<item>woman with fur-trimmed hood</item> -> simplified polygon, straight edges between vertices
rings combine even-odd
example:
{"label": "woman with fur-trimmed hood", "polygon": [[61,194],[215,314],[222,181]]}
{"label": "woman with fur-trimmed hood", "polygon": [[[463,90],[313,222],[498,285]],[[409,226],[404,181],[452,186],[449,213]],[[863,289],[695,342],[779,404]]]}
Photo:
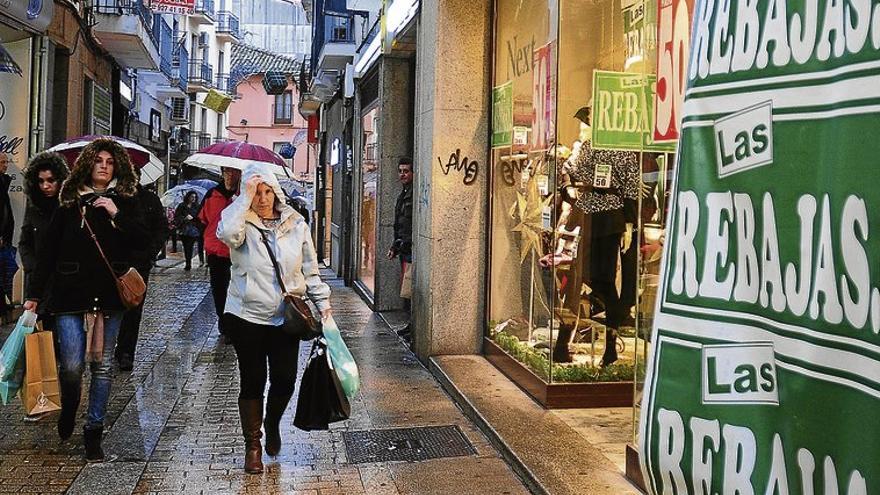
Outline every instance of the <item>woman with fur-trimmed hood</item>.
{"label": "woman with fur-trimmed hood", "polygon": [[67,165],[62,155],[54,152],[42,152],[32,158],[23,173],[25,192],[27,203],[18,246],[18,252],[21,258],[25,276],[25,285],[29,286],[36,263],[37,253],[39,253],[52,216],[59,205],[59,194],[61,186],[68,175]]}
{"label": "woman with fur-trimmed hood", "polygon": [[[135,197],[137,180],[129,155],[121,145],[112,139],[100,138],[85,146],[60,190],[60,205],[50,221],[26,294],[25,309],[35,311],[39,307],[54,315],[60,350],[59,360],[62,410],[58,422],[58,433],[62,440],[67,440],[73,433],[81,394],[82,373],[88,361],[92,374],[87,417],[84,427],[84,439],[87,462],[100,462],[104,460],[101,441],[113,374],[113,353],[125,308],[118,295],[115,279],[132,268],[131,252],[150,241]],[[89,225],[115,273],[109,270],[89,232]],[[51,281],[51,289],[44,301],[45,289]]]}

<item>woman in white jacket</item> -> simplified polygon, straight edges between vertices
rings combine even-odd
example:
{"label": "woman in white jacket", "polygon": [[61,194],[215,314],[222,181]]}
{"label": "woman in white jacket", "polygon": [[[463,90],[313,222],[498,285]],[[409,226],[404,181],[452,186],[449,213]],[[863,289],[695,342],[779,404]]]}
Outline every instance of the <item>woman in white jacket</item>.
{"label": "woman in white jacket", "polygon": [[330,315],[330,288],[320,279],[318,262],[308,226],[301,215],[283,201],[284,193],[273,172],[268,166],[253,163],[243,171],[241,184],[242,192],[234,202],[223,211],[217,230],[217,237],[231,249],[231,278],[224,312],[238,360],[241,381],[238,404],[246,448],[245,471],[252,474],[262,473],[261,425],[263,421],[263,395],[268,375],[270,383],[265,417],[266,453],[276,457],[281,447],[279,423],[294,390],[300,341],[280,330],[284,320],[283,296],[261,232],[265,234],[280,266],[285,287],[296,295],[309,298],[319,309],[323,319]]}

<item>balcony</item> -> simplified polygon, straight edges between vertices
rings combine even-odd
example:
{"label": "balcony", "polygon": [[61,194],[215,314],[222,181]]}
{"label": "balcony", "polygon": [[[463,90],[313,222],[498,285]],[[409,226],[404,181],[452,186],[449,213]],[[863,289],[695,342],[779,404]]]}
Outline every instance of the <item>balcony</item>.
{"label": "balcony", "polygon": [[172,70],[172,63],[174,47],[174,40],[172,29],[166,20],[160,15],[154,15],[153,20],[152,37],[158,42],[160,57],[159,70],[170,79]]}
{"label": "balcony", "polygon": [[230,75],[225,73],[221,73],[216,76],[215,88],[219,91],[229,94],[233,94],[233,88],[230,87]]}
{"label": "balcony", "polygon": [[198,24],[209,25],[214,23],[215,15],[215,5],[214,0],[196,0],[193,12],[189,17]]}
{"label": "balcony", "polygon": [[241,38],[240,33],[239,18],[229,11],[220,11],[218,14],[218,23],[216,29],[216,36],[220,42],[233,42],[237,41]]}
{"label": "balcony", "polygon": [[191,151],[194,153],[199,151],[213,144],[213,142],[211,134],[206,132],[194,132],[191,136]]}
{"label": "balcony", "polygon": [[191,59],[189,66],[189,70],[187,92],[207,92],[212,88],[213,82],[213,71],[212,66],[200,59]]}
{"label": "balcony", "polygon": [[179,44],[174,52],[172,59],[172,65],[171,84],[177,88],[179,88],[182,93],[181,97],[185,96],[188,88],[189,73],[188,69],[189,65],[189,56],[188,51],[183,44]]}
{"label": "balcony", "polygon": [[87,16],[93,25],[93,33],[107,52],[111,53],[120,65],[139,69],[158,70],[160,65],[160,51],[158,33],[154,33],[153,15],[145,5],[143,0],[96,0]]}
{"label": "balcony", "polygon": [[347,63],[352,63],[357,47],[355,40],[355,30],[354,13],[337,13],[325,12],[316,19],[317,26],[316,33],[316,38],[313,44],[312,60],[317,60],[317,70],[329,69],[334,70],[342,70]]}

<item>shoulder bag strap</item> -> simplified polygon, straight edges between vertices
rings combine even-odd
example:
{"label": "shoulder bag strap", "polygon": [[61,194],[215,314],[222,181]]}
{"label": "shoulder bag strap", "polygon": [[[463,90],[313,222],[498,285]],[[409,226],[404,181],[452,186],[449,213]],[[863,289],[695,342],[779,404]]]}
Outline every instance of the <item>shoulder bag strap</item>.
{"label": "shoulder bag strap", "polygon": [[92,238],[95,244],[100,255],[114,279],[117,279],[117,276],[103,250],[98,240],[87,219],[84,211],[80,210],[81,217],[84,225],[87,229],[91,238]]}
{"label": "shoulder bag strap", "polygon": [[267,250],[270,259],[273,265],[276,277],[282,291],[282,295],[286,294],[287,292],[285,285],[283,281],[279,264],[276,258],[273,250],[271,246],[268,241],[268,238],[264,230],[258,228],[264,244]]}

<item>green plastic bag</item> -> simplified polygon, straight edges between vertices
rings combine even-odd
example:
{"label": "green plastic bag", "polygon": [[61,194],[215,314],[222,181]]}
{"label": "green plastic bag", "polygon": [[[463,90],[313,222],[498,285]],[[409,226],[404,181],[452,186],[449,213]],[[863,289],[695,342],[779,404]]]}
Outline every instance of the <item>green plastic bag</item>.
{"label": "green plastic bag", "polygon": [[358,368],[351,353],[343,340],[340,331],[335,321],[332,316],[323,322],[323,334],[326,340],[331,363],[340,381],[346,396],[350,401],[357,393],[360,385]]}
{"label": "green plastic bag", "polygon": [[22,357],[26,336],[34,331],[37,315],[30,311],[25,311],[19,319],[14,329],[0,349],[0,400],[4,406],[9,400],[17,394],[23,380],[24,370],[24,361]]}

